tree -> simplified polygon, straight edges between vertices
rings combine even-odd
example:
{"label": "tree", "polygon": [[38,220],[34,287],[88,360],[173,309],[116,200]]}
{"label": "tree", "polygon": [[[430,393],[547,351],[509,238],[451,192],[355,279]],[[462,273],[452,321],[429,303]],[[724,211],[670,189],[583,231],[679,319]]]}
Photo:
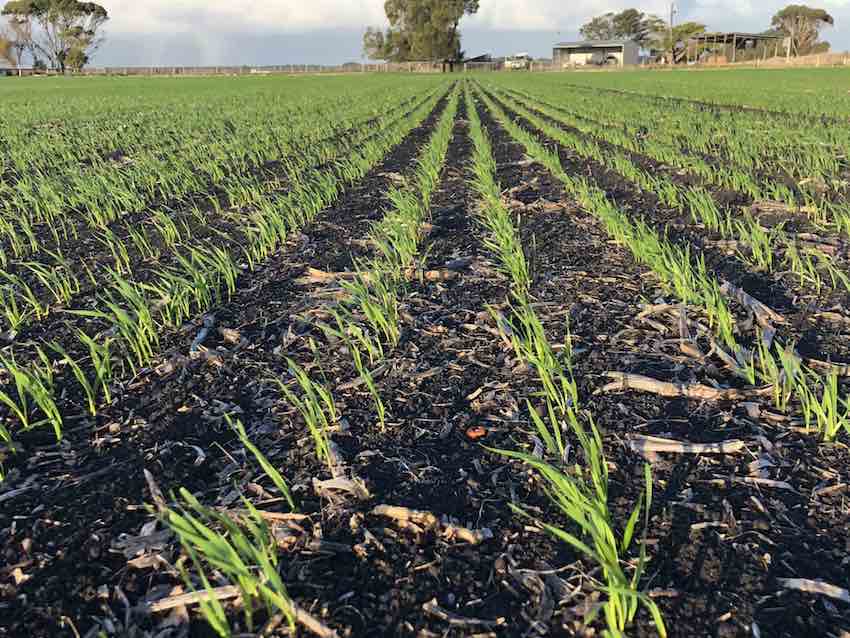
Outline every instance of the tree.
{"label": "tree", "polygon": [[19,20],[13,17],[8,20],[6,25],[0,29],[0,43],[4,44],[7,51],[7,55],[0,55],[1,57],[17,67],[23,63],[25,53],[29,52],[34,59],[35,55],[32,51],[32,24],[30,20]]}
{"label": "tree", "polygon": [[581,27],[580,32],[585,39],[594,41],[607,40],[611,40],[617,38],[613,21],[615,15],[612,11],[601,16],[595,17]]}
{"label": "tree", "polygon": [[594,18],[580,28],[580,32],[585,39],[592,40],[599,40],[622,39],[632,40],[642,46],[647,46],[661,37],[666,28],[666,23],[656,16],[646,14],[635,9],[627,9],[618,13],[610,12]]}
{"label": "tree", "polygon": [[364,52],[372,59],[380,59],[397,62],[415,60],[428,60],[458,58],[462,54],[458,27],[463,16],[475,14],[479,7],[479,0],[386,0],[384,7],[390,26],[385,32],[373,27],[367,28],[363,38]]}
{"label": "tree", "polygon": [[791,38],[792,49],[799,55],[803,55],[817,51],[822,48],[825,43],[818,42],[821,29],[834,25],[834,18],[823,9],[810,8],[804,5],[789,5],[772,17],[771,25],[787,37]]}
{"label": "tree", "polygon": [[644,47],[657,38],[658,33],[666,29],[666,23],[656,16],[645,14],[635,9],[627,9],[614,16],[613,21],[618,38],[633,40]]}
{"label": "tree", "polygon": [[[30,51],[34,59],[42,55],[48,60],[53,68],[64,72],[67,66],[75,67],[84,60],[83,65],[102,42],[101,28],[108,19],[108,14],[105,8],[95,2],[81,2],[77,0],[9,0],[3,9],[2,15],[9,16],[12,22],[22,27],[29,25],[31,36]],[[73,63],[69,65],[69,55]]]}
{"label": "tree", "polygon": [[74,47],[69,50],[65,58],[65,63],[68,68],[75,72],[79,72],[89,61],[89,57],[84,49],[78,47]]}
{"label": "tree", "polygon": [[686,22],[674,26],[672,30],[672,38],[669,28],[664,32],[654,45],[671,55],[670,59],[679,62],[685,55],[688,42],[693,36],[706,32],[706,25],[695,22]]}
{"label": "tree", "polygon": [[702,34],[706,32],[706,25],[698,22],[685,22],[674,26],[673,31],[673,43],[686,42],[691,38],[696,35]]}

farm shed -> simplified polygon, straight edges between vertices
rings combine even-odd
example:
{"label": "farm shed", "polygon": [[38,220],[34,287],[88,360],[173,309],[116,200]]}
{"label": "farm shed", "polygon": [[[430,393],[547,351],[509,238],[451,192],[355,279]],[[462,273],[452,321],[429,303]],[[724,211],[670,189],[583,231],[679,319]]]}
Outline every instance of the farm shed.
{"label": "farm shed", "polygon": [[451,73],[457,70],[466,70],[466,64],[488,64],[492,62],[492,58],[490,54],[484,54],[476,57],[468,58],[462,58],[458,57],[452,58],[447,58],[436,63],[441,64],[441,69],[444,74],[447,71]]}
{"label": "farm shed", "polygon": [[635,65],[639,64],[639,45],[631,40],[606,40],[602,41],[586,41],[562,43],[556,44],[553,50],[554,65],[562,67],[568,66],[603,65],[616,65],[620,66]]}
{"label": "farm shed", "polygon": [[737,62],[738,52],[749,48],[753,48],[761,42],[764,46],[764,56],[767,57],[769,46],[774,46],[774,55],[779,55],[780,49],[784,39],[782,35],[770,34],[761,34],[737,32],[731,32],[725,33],[718,32],[696,34],[690,38],[684,52],[688,61],[700,61],[708,55],[718,61],[718,52],[722,53],[726,61]]}

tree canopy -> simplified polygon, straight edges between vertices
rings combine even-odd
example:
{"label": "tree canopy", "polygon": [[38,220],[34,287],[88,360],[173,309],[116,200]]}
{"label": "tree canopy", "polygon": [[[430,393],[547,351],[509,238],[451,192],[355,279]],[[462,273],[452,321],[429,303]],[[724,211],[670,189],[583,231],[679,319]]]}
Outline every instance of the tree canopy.
{"label": "tree canopy", "polygon": [[67,67],[78,69],[88,62],[90,55],[99,45],[102,39],[101,28],[108,19],[108,14],[105,8],[94,2],[81,2],[77,0],[10,0],[3,8],[2,15],[7,16],[19,35],[16,41],[19,48],[31,52],[34,63],[43,56],[54,68],[64,72]]}
{"label": "tree canopy", "polygon": [[823,28],[834,25],[834,19],[825,9],[812,8],[805,5],[788,5],[772,17],[771,25],[787,37],[791,37],[793,49],[800,55],[811,53],[820,48],[824,43],[819,43],[820,32]]}
{"label": "tree canopy", "polygon": [[636,9],[627,9],[618,13],[610,12],[594,18],[580,28],[580,32],[585,39],[592,40],[600,40],[623,39],[633,40],[642,46],[647,46],[659,39],[667,28],[665,22],[659,17],[646,14]]}
{"label": "tree canopy", "polygon": [[706,25],[696,22],[690,21],[675,25],[672,30],[672,37],[669,29],[665,30],[660,36],[655,45],[659,48],[669,52],[679,52],[674,57],[678,58],[679,55],[685,48],[689,39],[698,34],[705,33],[706,29]]}
{"label": "tree canopy", "polygon": [[415,60],[430,60],[462,57],[461,40],[458,26],[463,16],[477,13],[480,0],[386,0],[384,7],[390,26],[385,32],[371,26],[367,29],[363,39],[364,51],[371,59],[379,59],[397,62]]}

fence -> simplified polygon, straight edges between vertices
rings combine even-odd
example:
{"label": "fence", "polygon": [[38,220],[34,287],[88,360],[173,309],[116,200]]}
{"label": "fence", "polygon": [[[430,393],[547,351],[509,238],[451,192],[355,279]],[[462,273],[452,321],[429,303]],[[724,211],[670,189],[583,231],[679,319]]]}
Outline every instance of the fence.
{"label": "fence", "polygon": [[[295,64],[267,66],[166,66],[144,67],[133,66],[115,67],[90,67],[72,74],[87,76],[173,76],[248,75],[297,74],[326,74],[380,72],[438,73],[443,71],[443,64],[439,62],[406,62],[373,64],[351,63],[333,66],[326,65]],[[61,74],[57,71],[28,68],[13,69],[9,68],[0,68],[0,75],[30,76],[37,75],[57,76]]]}
{"label": "fence", "polygon": [[[846,53],[827,53],[787,58],[783,57],[775,58],[769,58],[766,60],[755,60],[756,66],[772,67],[793,66],[812,66],[816,67],[825,66],[846,66],[850,65],[850,54]],[[754,62],[742,63],[752,65]]]}
{"label": "fence", "polygon": [[[810,68],[815,67],[835,67],[850,66],[850,53],[825,53],[789,58],[783,56],[762,58],[733,62],[722,56],[711,58],[701,62],[688,65],[687,68],[697,69],[706,68],[769,68],[774,69],[798,67]],[[650,64],[643,67],[649,69],[669,70],[671,66],[663,64]],[[678,65],[672,68],[681,68],[685,65]]]}
{"label": "fence", "polygon": [[[299,64],[268,66],[213,66],[197,67],[175,66],[141,67],[94,67],[84,69],[74,75],[93,76],[208,76],[212,75],[235,76],[250,76],[280,74],[324,74],[389,72],[394,73],[438,73],[448,70],[448,65],[441,62],[415,62],[371,64],[351,63],[336,66]],[[850,65],[850,53],[825,53],[813,55],[787,58],[783,56],[731,63],[725,60],[708,61],[689,67],[728,67],[732,68],[749,67],[766,68],[846,66]],[[503,64],[498,61],[461,63],[454,66],[456,71],[505,71]],[[29,76],[38,75],[57,76],[58,72],[27,68],[13,69],[0,67],[0,76]],[[531,71],[562,71],[566,69],[549,61],[536,61],[531,64]],[[670,69],[670,65],[644,65],[640,68]],[[590,67],[585,70],[616,70],[603,67]]]}

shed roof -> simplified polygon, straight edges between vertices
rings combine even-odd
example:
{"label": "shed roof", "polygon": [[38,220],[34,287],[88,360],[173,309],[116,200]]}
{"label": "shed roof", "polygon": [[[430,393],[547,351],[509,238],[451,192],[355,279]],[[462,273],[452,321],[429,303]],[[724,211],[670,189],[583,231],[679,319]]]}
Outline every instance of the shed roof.
{"label": "shed roof", "polygon": [[741,40],[766,40],[781,39],[786,37],[778,34],[760,33],[732,32],[713,32],[711,33],[702,33],[691,36],[690,39],[694,41],[714,41],[716,40],[721,42],[730,41],[734,39]]}
{"label": "shed roof", "polygon": [[592,41],[588,40],[584,41],[566,42],[558,43],[553,47],[557,49],[582,48],[599,48],[622,47],[630,45],[638,46],[633,40],[598,40]]}

